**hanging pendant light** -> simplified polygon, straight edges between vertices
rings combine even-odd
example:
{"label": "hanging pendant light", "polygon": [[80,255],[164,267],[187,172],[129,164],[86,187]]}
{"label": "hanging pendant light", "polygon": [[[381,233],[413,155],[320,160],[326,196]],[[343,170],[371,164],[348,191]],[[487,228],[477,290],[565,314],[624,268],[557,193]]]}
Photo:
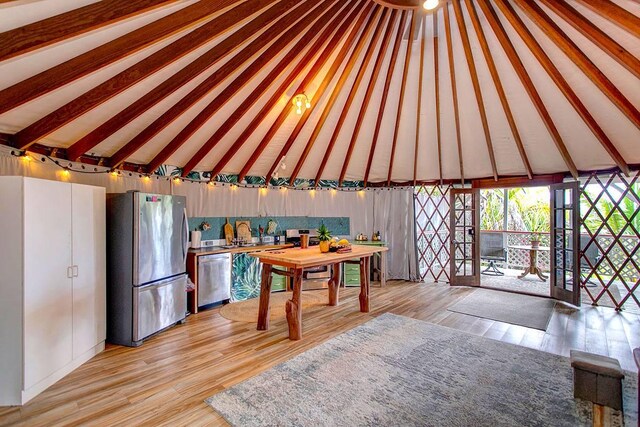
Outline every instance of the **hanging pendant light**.
{"label": "hanging pendant light", "polygon": [[304,92],[294,96],[292,99],[292,103],[296,108],[296,113],[300,116],[303,112],[303,106],[306,110],[307,109],[311,107],[311,104]]}

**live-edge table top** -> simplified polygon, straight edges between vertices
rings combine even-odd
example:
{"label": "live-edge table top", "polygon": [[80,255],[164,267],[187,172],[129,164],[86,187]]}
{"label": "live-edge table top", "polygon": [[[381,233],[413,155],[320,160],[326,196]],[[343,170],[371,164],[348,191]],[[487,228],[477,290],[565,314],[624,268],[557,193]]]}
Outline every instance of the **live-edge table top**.
{"label": "live-edge table top", "polygon": [[297,269],[301,269],[333,264],[358,258],[368,257],[376,253],[388,251],[388,248],[384,247],[357,245],[352,245],[352,251],[344,253],[331,252],[325,253],[321,253],[318,246],[309,247],[304,249],[298,248],[292,248],[280,250],[275,250],[253,253],[248,254],[257,258],[264,263]]}

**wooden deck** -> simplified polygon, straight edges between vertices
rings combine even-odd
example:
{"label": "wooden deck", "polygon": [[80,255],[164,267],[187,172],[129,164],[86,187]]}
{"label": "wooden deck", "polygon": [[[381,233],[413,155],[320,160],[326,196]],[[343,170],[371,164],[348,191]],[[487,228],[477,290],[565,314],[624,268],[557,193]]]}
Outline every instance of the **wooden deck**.
{"label": "wooden deck", "polygon": [[286,320],[273,321],[269,331],[257,331],[254,324],[229,321],[221,317],[216,308],[189,317],[185,323],[148,340],[142,347],[135,349],[112,346],[24,406],[0,409],[0,425],[48,426],[55,425],[140,425],[225,425],[225,421],[206,405],[203,400],[221,390],[265,370],[330,338],[386,312],[413,317],[487,337],[567,356],[571,347],[617,357],[625,369],[635,370],[631,348],[640,346],[640,315],[617,312],[609,308],[584,307],[580,312],[557,308],[545,332],[450,312],[445,308],[474,290],[469,288],[451,288],[442,284],[420,284],[390,280],[385,288],[371,287],[371,313],[361,313],[358,309],[358,288],[341,289],[341,304],[336,307],[321,307],[306,311],[303,318],[304,338],[300,341],[289,341]]}

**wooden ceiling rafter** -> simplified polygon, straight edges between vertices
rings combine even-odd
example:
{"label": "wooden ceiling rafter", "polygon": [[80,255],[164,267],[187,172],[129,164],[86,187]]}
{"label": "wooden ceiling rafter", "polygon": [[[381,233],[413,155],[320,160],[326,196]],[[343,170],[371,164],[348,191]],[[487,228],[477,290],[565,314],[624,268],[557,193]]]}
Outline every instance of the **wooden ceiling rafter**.
{"label": "wooden ceiling rafter", "polygon": [[[226,12],[191,32],[184,35],[168,45],[91,89],[21,130],[16,135],[17,142],[20,147],[26,147],[56,130],[117,95],[161,69],[178,60],[231,28],[254,13],[253,7],[268,6],[274,0],[253,0],[249,3],[244,3]],[[69,147],[68,153],[74,160],[94,147],[133,119],[130,114],[125,113],[116,115],[81,139]],[[228,42],[226,45],[212,48],[195,61],[166,80],[163,85],[171,87],[166,91],[170,93],[208,68],[210,62],[215,62],[215,58],[233,47]],[[156,89],[153,93],[160,93],[161,89]],[[145,110],[137,110],[140,114]]]}
{"label": "wooden ceiling rafter", "polygon": [[476,67],[471,48],[469,37],[460,2],[460,0],[453,0],[452,2],[458,28],[461,39],[468,70],[470,75],[477,105],[480,116],[486,144],[488,152],[493,175],[495,180],[498,181],[498,172],[497,167],[490,129],[484,103],[482,92],[479,81]]}
{"label": "wooden ceiling rafter", "polygon": [[416,129],[414,153],[413,178],[414,186],[417,181],[417,170],[419,151],[419,146],[421,122],[421,118],[422,96],[424,80],[424,61],[426,45],[426,15],[421,15],[421,25],[422,29],[420,47],[420,65],[419,63],[418,93],[416,117]]}
{"label": "wooden ceiling rafter", "polygon": [[[246,142],[250,136],[259,126],[289,87],[304,70],[308,63],[319,53],[318,57],[307,74],[303,81],[311,81],[328,59],[330,55],[338,46],[341,39],[361,11],[362,0],[356,3],[345,20],[340,25],[340,20],[336,21],[335,25],[325,30],[303,58],[260,110],[241,134],[215,165],[210,172],[212,179],[223,170],[226,165]],[[219,141],[243,115],[248,109],[243,109],[239,107],[208,141]],[[253,156],[257,159],[266,146],[259,146],[254,152]],[[325,40],[330,38],[324,49],[320,50]],[[339,29],[334,33],[335,28]]]}
{"label": "wooden ceiling rafter", "polygon": [[460,180],[464,186],[464,169],[461,137],[460,126],[457,88],[455,76],[455,69],[453,51],[451,32],[451,28],[448,4],[443,6],[444,16],[445,32],[447,44],[447,50],[449,70],[451,88],[454,114],[454,120],[456,136],[456,141],[458,153]]}
{"label": "wooden ceiling rafter", "polygon": [[103,0],[16,28],[0,33],[0,62],[50,45],[118,22],[125,19],[148,12],[154,9],[177,2],[177,0]]}
{"label": "wooden ceiling rafter", "polygon": [[497,0],[497,4],[507,19],[511,24],[534,56],[543,67],[549,76],[574,108],[612,159],[620,168],[625,174],[629,175],[629,168],[626,162],[622,156],[587,108],[578,97],[566,80],[526,27],[524,23],[517,15],[514,9],[504,0]]}
{"label": "wooden ceiling rafter", "polygon": [[[168,116],[169,120],[174,120],[216,87],[234,72],[277,37],[279,38],[245,69],[238,78],[231,83],[208,105],[202,110],[167,144],[160,151],[147,165],[148,170],[155,170],[159,167],[189,139],[196,131],[202,127],[215,112],[256,74],[265,66],[287,45],[300,33],[293,31],[288,31],[289,27],[306,14],[305,25],[313,21],[316,17],[308,10],[300,12],[302,8],[296,8],[281,18],[240,52],[223,65],[213,74],[199,85],[177,104],[156,120],[156,123],[166,123],[164,116]],[[325,0],[321,6],[327,6],[335,0]],[[316,7],[320,3],[315,3]]]}
{"label": "wooden ceiling rafter", "polygon": [[[363,15],[348,37],[339,53],[333,62],[329,70],[320,83],[319,87],[316,90],[311,101],[311,107],[305,110],[298,120],[298,122],[276,158],[266,176],[266,182],[269,182],[280,163],[282,158],[286,155],[297,137],[309,118],[312,112],[319,102],[325,91],[350,51],[363,39],[362,35],[370,29],[378,10],[380,9],[380,5],[373,5],[367,14]],[[292,105],[289,103],[280,114],[286,116],[292,109]],[[263,140],[266,140],[266,145],[270,142],[277,127],[272,134],[268,134]],[[245,166],[241,172],[240,176],[244,177],[248,171]],[[358,33],[362,33],[360,37],[357,37]],[[301,85],[298,87],[305,87],[305,85]],[[283,123],[279,122],[278,127]]]}
{"label": "wooden ceiling rafter", "polygon": [[[390,12],[390,8],[384,8],[377,24],[361,63],[354,82],[353,83],[332,134],[320,165],[317,171],[314,182],[316,187],[331,155],[339,134],[350,110],[366,71],[376,49],[380,37],[385,26],[389,25],[389,21],[387,21],[387,16]],[[334,90],[336,98],[341,90],[340,81]],[[320,128],[325,124],[322,120],[317,123]],[[325,109],[330,106],[331,100]],[[387,24],[383,24],[386,20]]]}
{"label": "wooden ceiling rafter", "polygon": [[566,2],[562,2],[551,0],[541,0],[544,4],[572,26],[585,37],[598,46],[611,57],[624,67],[636,77],[640,79],[640,61],[622,46],[614,40],[607,34],[595,25]]}
{"label": "wooden ceiling rafter", "polygon": [[233,4],[239,0],[222,0],[214,2],[199,2],[166,16],[82,54],[6,88],[0,91],[0,115],[50,92],[113,63],[197,23]]}
{"label": "wooden ceiling rafter", "polygon": [[593,10],[595,12],[627,31],[636,37],[640,39],[640,19],[622,7],[609,0],[578,0],[579,2]]}
{"label": "wooden ceiling rafter", "polygon": [[[584,53],[544,11],[541,7],[532,0],[515,0],[515,2],[525,13],[565,54],[600,90],[639,130],[640,128],[640,112],[611,81]],[[505,2],[498,2],[499,6]],[[514,15],[515,11],[508,14]]]}
{"label": "wooden ceiling rafter", "polygon": [[[328,83],[324,81],[333,76],[346,56],[348,52],[356,42],[356,36],[362,28],[366,20],[373,8],[373,4],[367,3],[363,8],[355,24],[351,29],[346,39],[320,85],[321,86],[315,92],[320,95]],[[243,180],[250,169],[258,158],[266,148],[293,108],[292,102],[287,102],[278,115],[249,158],[245,163],[238,176],[238,180]],[[332,52],[323,52],[303,79],[292,92],[294,94],[302,92],[310,85],[320,72],[325,63],[327,62]],[[272,166],[266,177],[266,182],[269,182],[271,177],[278,166],[282,158],[280,155],[277,160]],[[298,123],[310,114],[314,106],[313,102],[321,97],[318,95],[317,99],[312,99],[312,104],[311,108],[304,111]],[[334,37],[336,38],[335,47],[337,48],[339,41],[342,37],[342,34],[338,33]],[[351,23],[345,22],[342,27],[346,33]]]}
{"label": "wooden ceiling rafter", "polygon": [[381,46],[378,52],[372,73],[370,77],[361,107],[359,111],[354,130],[352,133],[339,178],[338,186],[342,186],[359,133],[375,87],[389,46],[393,35],[393,31],[398,20],[399,11],[395,9],[392,12],[387,25]]}
{"label": "wooden ceiling rafter", "polygon": [[402,42],[403,31],[405,30],[408,13],[407,11],[403,11],[398,28],[391,56],[391,59],[387,71],[382,96],[379,107],[370,149],[366,168],[363,180],[365,186],[367,186],[370,173],[376,148],[385,108],[387,103],[390,85]]}
{"label": "wooden ceiling rafter", "polygon": [[412,12],[409,35],[403,68],[397,113],[394,125],[394,129],[387,178],[387,183],[390,184],[392,175],[395,155],[399,133],[400,122],[401,120],[404,103],[404,99],[406,91],[407,79],[410,63],[414,37],[419,14],[415,11]]}
{"label": "wooden ceiling rafter", "polygon": [[573,177],[577,179],[578,175],[578,170],[559,132],[537,90],[529,76],[528,72],[517,53],[495,11],[488,0],[478,0],[478,3],[493,32],[499,41],[513,68],[520,80],[529,97],[548,130],[567,168]]}
{"label": "wooden ceiling rafter", "polygon": [[[245,111],[252,107],[274,82],[296,58],[301,55],[305,48],[328,23],[333,17],[338,23],[347,13],[339,13],[345,3],[333,0],[334,6],[326,8],[325,12],[308,29],[305,21],[310,19],[311,15],[300,21],[296,25],[283,34],[280,38],[290,38],[292,34],[304,34],[270,72],[245,99],[241,107]],[[186,176],[217,144],[220,140],[217,130],[197,151],[187,162],[182,169],[182,176]],[[246,74],[248,68],[232,82],[227,89],[218,95],[212,103],[216,102],[220,104],[219,98],[226,102],[231,97],[224,93],[231,89],[231,95],[238,91],[235,87],[248,82],[249,78]],[[268,61],[276,55],[271,51],[278,42],[274,42],[272,46],[260,56]],[[206,107],[201,111],[211,117],[219,108],[212,109]],[[258,70],[264,66],[257,59],[251,66],[258,65]],[[236,123],[242,115],[233,114],[237,118],[231,119],[232,123]],[[231,129],[227,124],[232,117],[225,119],[224,127]],[[283,93],[278,92],[278,97]],[[327,2],[327,6],[332,2]]]}
{"label": "wooden ceiling rafter", "polygon": [[487,64],[495,87],[497,92],[504,112],[510,127],[516,145],[528,177],[531,179],[534,175],[522,140],[518,129],[503,86],[490,50],[476,10],[472,0],[465,0],[466,4],[471,20],[473,26]]}
{"label": "wooden ceiling rafter", "polygon": [[[302,152],[289,178],[290,183],[294,182],[324,126],[325,122],[334,106],[359,58],[362,51],[368,42],[370,46],[373,42],[368,39],[372,31],[379,33],[381,27],[380,23],[382,18],[379,17],[382,11],[385,11],[383,17],[388,9],[377,7],[375,11],[371,16],[359,38],[354,49],[351,53],[344,68],[342,70],[337,82],[331,91],[329,98],[325,104],[320,116],[314,127],[313,131]],[[294,142],[298,135],[295,131],[290,137]]]}
{"label": "wooden ceiling rafter", "polygon": [[442,186],[443,181],[442,164],[442,154],[440,112],[439,63],[439,46],[438,23],[438,17],[437,13],[433,13],[433,35],[434,57],[434,85],[435,107],[436,140],[437,146],[438,168],[439,180]]}

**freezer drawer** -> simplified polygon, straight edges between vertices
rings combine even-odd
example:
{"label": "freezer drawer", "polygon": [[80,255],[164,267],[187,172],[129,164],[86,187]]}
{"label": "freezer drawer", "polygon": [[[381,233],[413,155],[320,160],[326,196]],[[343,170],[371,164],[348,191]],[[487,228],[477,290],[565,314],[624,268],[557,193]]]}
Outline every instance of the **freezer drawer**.
{"label": "freezer drawer", "polygon": [[187,276],[185,274],[146,286],[133,288],[134,296],[134,321],[133,328],[134,336],[133,341],[140,341],[152,334],[173,324],[184,319],[187,308],[187,301],[186,288]]}
{"label": "freezer drawer", "polygon": [[201,256],[198,260],[198,307],[222,301],[229,300],[231,295],[231,254],[229,253]]}

